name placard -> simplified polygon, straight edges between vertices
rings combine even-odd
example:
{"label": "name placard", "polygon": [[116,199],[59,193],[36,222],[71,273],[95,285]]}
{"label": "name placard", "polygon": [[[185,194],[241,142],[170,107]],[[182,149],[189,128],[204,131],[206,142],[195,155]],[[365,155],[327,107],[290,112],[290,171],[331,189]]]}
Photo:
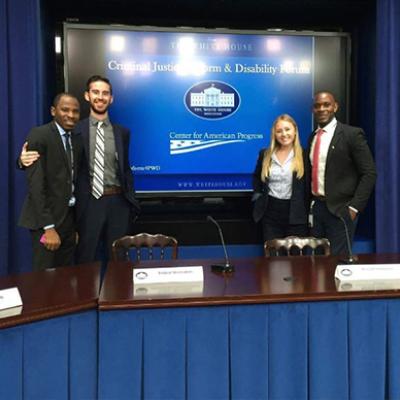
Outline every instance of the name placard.
{"label": "name placard", "polygon": [[370,291],[393,290],[400,290],[400,280],[385,280],[379,279],[381,280],[369,280],[347,281],[336,281],[336,287],[339,292],[354,291]]}
{"label": "name placard", "polygon": [[153,298],[161,297],[165,298],[188,297],[195,297],[203,293],[203,281],[197,282],[190,282],[168,283],[137,284],[136,282],[134,285],[134,297],[137,298],[143,297],[144,298],[152,297]]}
{"label": "name placard", "polygon": [[342,282],[365,281],[376,281],[383,280],[381,281],[400,280],[400,264],[356,264],[354,265],[337,265],[335,272],[335,278]]}
{"label": "name placard", "polygon": [[134,284],[144,284],[167,283],[199,282],[203,282],[204,278],[203,270],[203,266],[182,266],[178,267],[169,267],[147,268],[133,268],[133,280]]}
{"label": "name placard", "polygon": [[0,290],[0,316],[5,316],[14,315],[16,314],[9,314],[6,310],[17,308],[21,311],[22,311],[22,300],[19,291],[17,287],[12,288]]}

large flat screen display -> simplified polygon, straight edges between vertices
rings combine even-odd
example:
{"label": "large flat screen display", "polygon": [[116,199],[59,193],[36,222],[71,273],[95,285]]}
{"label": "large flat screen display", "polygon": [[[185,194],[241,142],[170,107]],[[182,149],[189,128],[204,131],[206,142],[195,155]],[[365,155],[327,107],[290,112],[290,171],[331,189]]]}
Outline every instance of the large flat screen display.
{"label": "large flat screen display", "polygon": [[[230,194],[252,190],[251,179],[259,150],[269,145],[271,126],[276,117],[284,113],[290,114],[297,122],[302,144],[306,145],[307,138],[313,128],[311,108],[313,94],[319,87],[332,90],[342,99],[346,98],[346,62],[347,43],[344,36],[308,34],[272,33],[195,30],[132,29],[108,26],[67,25],[65,31],[66,82],[68,90],[80,96],[84,91],[86,78],[94,74],[102,74],[110,79],[113,86],[114,102],[110,110],[111,121],[127,126],[131,131],[130,154],[131,167],[135,178],[135,188],[138,193],[173,195],[201,194],[207,193]],[[325,60],[323,52],[328,53],[333,59]]]}

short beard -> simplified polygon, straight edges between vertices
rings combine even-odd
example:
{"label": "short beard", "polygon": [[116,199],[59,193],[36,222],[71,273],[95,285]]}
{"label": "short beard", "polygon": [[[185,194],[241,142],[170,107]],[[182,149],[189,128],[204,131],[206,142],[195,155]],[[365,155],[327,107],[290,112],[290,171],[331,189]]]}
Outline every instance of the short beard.
{"label": "short beard", "polygon": [[90,105],[91,111],[92,109],[95,113],[100,114],[106,114],[108,111],[108,106],[103,110],[98,110],[92,105]]}

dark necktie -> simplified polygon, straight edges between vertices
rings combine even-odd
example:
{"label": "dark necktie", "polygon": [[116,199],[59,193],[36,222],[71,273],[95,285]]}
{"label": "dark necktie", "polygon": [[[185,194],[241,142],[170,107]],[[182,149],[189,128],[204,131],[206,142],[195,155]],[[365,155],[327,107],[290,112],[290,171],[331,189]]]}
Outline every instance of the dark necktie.
{"label": "dark necktie", "polygon": [[68,162],[72,174],[73,165],[72,156],[72,151],[70,141],[71,136],[70,132],[66,132],[64,133],[65,143],[65,149]]}

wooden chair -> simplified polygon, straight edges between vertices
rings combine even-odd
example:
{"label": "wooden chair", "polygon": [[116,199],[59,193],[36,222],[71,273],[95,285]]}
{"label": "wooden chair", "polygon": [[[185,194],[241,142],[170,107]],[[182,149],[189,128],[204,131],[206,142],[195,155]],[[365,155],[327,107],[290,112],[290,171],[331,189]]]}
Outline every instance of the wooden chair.
{"label": "wooden chair", "polygon": [[136,258],[139,262],[142,258],[142,249],[147,248],[148,259],[155,259],[154,248],[160,248],[160,258],[165,259],[165,251],[167,248],[171,248],[171,259],[177,259],[178,255],[178,241],[173,237],[160,234],[155,234],[141,233],[133,236],[125,236],[114,241],[112,246],[113,260],[115,261],[126,260],[130,260],[129,251],[134,248],[136,251]]}
{"label": "wooden chair", "polygon": [[330,243],[328,239],[324,238],[306,237],[289,236],[281,239],[267,240],[264,244],[264,250],[265,256],[292,255],[313,255],[317,254],[326,255],[330,255]]}

